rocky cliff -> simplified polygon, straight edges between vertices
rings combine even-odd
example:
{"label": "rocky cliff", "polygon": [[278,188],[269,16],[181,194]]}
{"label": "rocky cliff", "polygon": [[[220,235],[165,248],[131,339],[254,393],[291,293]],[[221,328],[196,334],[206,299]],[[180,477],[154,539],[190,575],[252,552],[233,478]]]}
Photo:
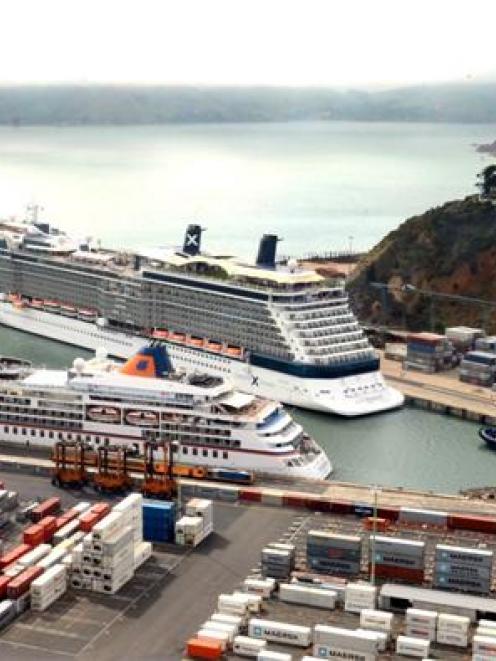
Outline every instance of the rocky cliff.
{"label": "rocky cliff", "polygon": [[[371,323],[418,329],[443,330],[446,325],[486,325],[486,330],[496,333],[496,308],[455,297],[470,297],[496,303],[496,207],[490,202],[483,202],[475,195],[460,201],[452,201],[407,220],[396,230],[391,232],[362,259],[349,282],[349,289],[354,308],[361,320]],[[388,287],[373,286],[372,283],[384,284]],[[445,294],[454,298],[439,295]]]}

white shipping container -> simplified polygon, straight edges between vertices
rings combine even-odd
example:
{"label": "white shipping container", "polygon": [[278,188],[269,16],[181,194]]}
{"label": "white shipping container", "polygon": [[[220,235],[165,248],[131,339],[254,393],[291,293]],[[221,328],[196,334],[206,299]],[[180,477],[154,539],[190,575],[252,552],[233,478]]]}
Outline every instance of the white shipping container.
{"label": "white shipping container", "polygon": [[152,543],[143,541],[138,544],[134,546],[134,565],[135,569],[139,568],[143,564],[151,557],[152,553]]}
{"label": "white shipping container", "polygon": [[295,584],[281,584],[279,587],[279,596],[280,600],[290,603],[294,603],[332,610],[336,608],[337,593],[333,591],[316,588]]}
{"label": "white shipping container", "polygon": [[474,654],[479,654],[489,656],[496,656],[496,639],[491,637],[476,635],[475,634],[473,638],[472,643],[472,649]]}
{"label": "white shipping container", "polygon": [[496,659],[496,655],[487,655],[473,654],[472,658],[471,656],[472,661],[493,661]]}
{"label": "white shipping container", "polygon": [[428,510],[406,507],[400,507],[399,520],[403,521],[419,523],[425,523],[434,525],[445,526],[447,525],[448,513],[443,511]]}
{"label": "white shipping container", "polygon": [[438,631],[442,631],[459,632],[467,633],[470,625],[470,618],[465,616],[456,615],[444,613],[440,613],[438,617]]}
{"label": "white shipping container", "polygon": [[377,647],[378,651],[382,653],[386,651],[389,639],[389,634],[384,631],[375,631],[368,629],[359,628],[355,630],[360,633],[365,631],[371,633],[375,635],[377,639]]}
{"label": "white shipping container", "polygon": [[122,527],[122,514],[117,511],[112,511],[92,527],[92,537],[94,541],[98,540],[103,541],[107,539]]}
{"label": "white shipping container", "polygon": [[236,591],[232,595],[241,598],[239,599],[244,599],[248,606],[248,611],[252,613],[259,613],[261,609],[262,605],[262,596],[245,592]]}
{"label": "white shipping container", "polygon": [[321,644],[314,644],[313,651],[314,656],[309,658],[341,659],[345,659],[347,661],[376,661],[377,657],[377,653],[370,653],[357,651],[352,649],[337,647],[333,644],[332,646],[320,643]]}
{"label": "white shipping container", "polygon": [[292,661],[292,655],[287,653],[283,653],[266,650],[261,650],[257,656],[257,661]]}
{"label": "white shipping container", "polygon": [[227,634],[229,642],[231,645],[238,632],[238,629],[236,625],[210,620],[209,620],[202,624],[201,629],[218,631]]}
{"label": "white shipping container", "polygon": [[444,644],[449,645],[460,647],[468,647],[468,634],[449,630],[447,631],[442,630],[438,630],[436,638],[436,642],[440,644]]}
{"label": "white shipping container", "polygon": [[246,579],[243,583],[243,591],[255,594],[259,594],[265,598],[269,598],[274,590],[275,588],[275,580],[271,578],[264,579]]}
{"label": "white shipping container", "polygon": [[45,570],[63,561],[67,554],[67,551],[64,549],[55,547],[52,551],[39,561],[35,564]]}
{"label": "white shipping container", "polygon": [[476,635],[478,635],[492,637],[496,638],[496,627],[492,628],[484,627],[479,626],[476,631]]}
{"label": "white shipping container", "polygon": [[196,638],[202,640],[213,640],[221,644],[222,651],[225,651],[227,649],[229,642],[229,635],[225,632],[218,630],[213,630],[202,628],[197,632]]}
{"label": "white shipping container", "polygon": [[[358,631],[343,628],[324,625],[316,625],[314,628],[314,644],[366,653],[375,655],[378,650],[378,642],[374,632],[368,631],[356,632]],[[319,657],[319,653],[313,653]]]}
{"label": "white shipping container", "polygon": [[84,501],[80,501],[80,502],[73,506],[71,509],[77,511],[79,516],[80,515],[86,512],[91,506],[92,505],[88,502]]}
{"label": "white shipping container", "polygon": [[423,628],[436,628],[437,624],[438,613],[436,611],[426,610],[415,608],[408,608],[406,611],[406,619],[407,623],[412,624],[418,625]]}
{"label": "white shipping container", "polygon": [[403,636],[397,636],[396,653],[403,656],[411,656],[423,658],[428,657],[430,650],[430,641]]}
{"label": "white shipping container", "polygon": [[247,636],[235,636],[233,643],[233,652],[238,656],[256,658],[260,652],[266,649],[267,645],[267,641],[259,639],[251,638]]}
{"label": "white shipping container", "polygon": [[363,609],[360,614],[360,628],[390,632],[392,628],[394,620],[394,615],[391,613],[383,611],[370,609]]}
{"label": "white shipping container", "polygon": [[53,537],[53,543],[57,544],[63,541],[75,533],[79,531],[79,527],[80,523],[78,519],[76,519],[71,521],[56,531]]}
{"label": "white shipping container", "polygon": [[244,621],[244,618],[240,616],[231,615],[223,613],[215,613],[211,616],[210,621],[214,622],[218,622],[232,625],[236,627],[236,632],[238,632]]}
{"label": "white shipping container", "polygon": [[422,625],[412,624],[406,623],[405,633],[407,637],[419,638],[426,639],[430,641],[436,641],[436,627],[423,627]]}
{"label": "white shipping container", "polygon": [[312,638],[312,632],[310,627],[292,624],[278,621],[266,620],[252,618],[249,622],[248,629],[248,636],[256,638],[261,638],[270,641],[278,642],[296,646],[307,647],[311,644]]}
{"label": "white shipping container", "polygon": [[494,628],[496,628],[496,620],[480,619],[477,623],[479,627]]}
{"label": "white shipping container", "polygon": [[238,599],[232,595],[225,594],[221,594],[218,598],[217,605],[218,611],[223,613],[239,615],[243,616],[247,614],[248,608],[246,601]]}
{"label": "white shipping container", "polygon": [[26,568],[35,565],[52,551],[52,546],[48,544],[40,544],[34,548],[30,551],[19,558],[16,562],[24,568]]}

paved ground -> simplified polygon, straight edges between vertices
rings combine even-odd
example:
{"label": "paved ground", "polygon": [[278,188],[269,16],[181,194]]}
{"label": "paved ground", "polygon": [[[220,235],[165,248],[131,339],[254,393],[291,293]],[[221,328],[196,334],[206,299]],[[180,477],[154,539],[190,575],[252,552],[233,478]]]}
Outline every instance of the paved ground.
{"label": "paved ground", "polygon": [[[232,591],[256,565],[262,545],[280,538],[294,522],[302,522],[294,512],[257,506],[243,507],[232,504],[215,504],[215,533],[196,550],[189,551],[166,545],[157,550],[153,558],[142,567],[132,581],[115,596],[99,595],[71,590],[44,614],[26,612],[0,634],[0,660],[76,658],[94,661],[176,660],[181,658],[185,641],[215,611],[218,593]],[[60,492],[51,487],[46,479],[8,474],[0,474],[9,488],[19,490],[25,498],[62,493],[65,506],[85,498],[84,494]],[[9,537],[14,537],[12,528]]]}

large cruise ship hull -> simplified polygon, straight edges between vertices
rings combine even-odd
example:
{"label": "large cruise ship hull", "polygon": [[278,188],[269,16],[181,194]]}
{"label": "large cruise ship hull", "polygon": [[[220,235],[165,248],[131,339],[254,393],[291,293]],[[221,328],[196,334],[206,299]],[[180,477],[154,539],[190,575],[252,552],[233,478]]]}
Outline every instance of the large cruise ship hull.
{"label": "large cruise ship hull", "polygon": [[[174,364],[189,371],[199,369],[230,378],[235,388],[264,397],[277,399],[288,405],[349,417],[364,415],[396,408],[403,404],[403,396],[396,390],[387,386],[379,370],[351,376],[329,379],[303,378],[252,365],[247,362],[212,353],[199,348],[169,343],[168,348]],[[84,321],[26,307],[17,307],[3,300],[0,304],[0,324],[12,328],[90,350],[104,347],[110,356],[125,360],[147,342],[146,338],[127,334]]]}

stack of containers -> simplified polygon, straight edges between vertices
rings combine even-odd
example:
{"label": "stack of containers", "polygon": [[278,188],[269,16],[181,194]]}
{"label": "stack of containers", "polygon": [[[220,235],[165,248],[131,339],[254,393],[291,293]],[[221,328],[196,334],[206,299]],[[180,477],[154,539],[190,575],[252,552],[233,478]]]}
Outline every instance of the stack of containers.
{"label": "stack of containers", "polygon": [[361,539],[359,536],[343,535],[314,530],[309,530],[307,537],[307,564],[310,569],[319,572],[334,574],[338,574],[355,575],[360,573],[361,555]]}
{"label": "stack of containers", "polygon": [[213,531],[213,501],[205,499],[193,498],[186,504],[184,516],[176,522],[175,529],[175,540],[177,544],[183,545],[196,546]]}
{"label": "stack of containers", "polygon": [[261,595],[262,597],[267,599],[270,598],[275,589],[275,580],[272,578],[258,579],[250,578],[246,578],[243,583],[243,590],[249,593]]}
{"label": "stack of containers", "polygon": [[174,536],[176,512],[176,507],[174,502],[167,502],[143,500],[143,540],[151,542],[174,542]]}
{"label": "stack of containers", "polygon": [[460,326],[458,327],[454,327],[446,328],[445,332],[446,336],[454,346],[457,351],[463,353],[474,348],[475,342],[478,338],[481,338],[485,336],[483,329]]}
{"label": "stack of containers", "polygon": [[32,582],[30,588],[31,604],[31,608],[36,611],[44,611],[65,593],[67,586],[66,570],[63,564],[56,564],[41,575]]}
{"label": "stack of containers", "polygon": [[86,533],[90,533],[94,526],[110,512],[110,506],[106,503],[97,503],[92,506],[79,517],[80,526],[80,530]]}
{"label": "stack of containers", "polygon": [[243,618],[247,616],[249,611],[249,606],[248,602],[233,595],[225,594],[219,594],[217,602],[217,611],[222,614],[238,616]]}
{"label": "stack of containers", "polygon": [[488,352],[478,351],[469,351],[463,358],[460,364],[459,375],[460,381],[481,386],[490,387],[495,383],[496,369],[496,354]]}
{"label": "stack of containers", "polygon": [[8,598],[13,600],[15,602],[16,612],[19,613],[27,609],[29,605],[30,589],[31,583],[43,573],[43,569],[37,566],[33,566],[27,568],[18,574],[8,583],[6,592]]}
{"label": "stack of containers", "polygon": [[279,597],[281,601],[331,610],[335,610],[338,595],[337,592],[330,590],[325,590],[318,588],[291,583],[287,584],[281,584],[279,587]]}
{"label": "stack of containers", "polygon": [[454,347],[445,336],[432,333],[413,333],[408,336],[407,343],[407,351],[406,360],[404,364],[407,369],[414,369],[429,373],[437,372],[453,365],[454,355]]}
{"label": "stack of containers", "polygon": [[441,644],[450,645],[460,647],[468,647],[468,636],[470,624],[470,617],[441,613],[438,615],[438,621],[436,641]]}
{"label": "stack of containers", "polygon": [[295,550],[287,549],[287,550],[269,547],[262,548],[261,557],[261,571],[264,578],[268,577],[280,580],[288,580],[295,565]]}
{"label": "stack of containers", "polygon": [[493,562],[493,551],[482,549],[449,546],[438,544],[435,549],[435,561],[433,579],[433,586],[440,588],[447,588],[484,594],[489,594],[491,589]]}
{"label": "stack of containers", "polygon": [[313,635],[313,653],[316,658],[334,658],[353,659],[358,658],[362,661],[376,661],[378,650],[378,639],[374,632],[368,631],[355,631],[337,627],[322,625],[315,625]]}
{"label": "stack of containers", "polygon": [[413,583],[422,583],[424,579],[425,557],[425,542],[400,538],[380,536],[370,536],[370,553],[369,572],[371,569],[372,553],[375,552],[375,577],[401,579]]}
{"label": "stack of containers", "polygon": [[377,598],[377,587],[369,584],[361,583],[347,583],[345,591],[345,603],[344,605],[345,611],[359,613],[364,609],[369,610],[375,610]]}
{"label": "stack of containers", "polygon": [[21,556],[16,562],[24,569],[30,566],[36,565],[52,551],[52,546],[48,544],[40,544],[32,549],[32,550]]}
{"label": "stack of containers", "polygon": [[130,526],[133,531],[134,555],[134,569],[139,568],[144,562],[150,558],[152,551],[152,547],[150,541],[143,541],[143,495],[134,493],[125,498],[117,505],[113,508],[113,512],[118,512],[122,514],[122,522],[124,526]]}
{"label": "stack of containers", "polygon": [[409,637],[426,639],[430,641],[435,641],[436,637],[437,622],[438,614],[434,611],[424,610],[413,608],[408,608],[406,612],[406,635]]}

